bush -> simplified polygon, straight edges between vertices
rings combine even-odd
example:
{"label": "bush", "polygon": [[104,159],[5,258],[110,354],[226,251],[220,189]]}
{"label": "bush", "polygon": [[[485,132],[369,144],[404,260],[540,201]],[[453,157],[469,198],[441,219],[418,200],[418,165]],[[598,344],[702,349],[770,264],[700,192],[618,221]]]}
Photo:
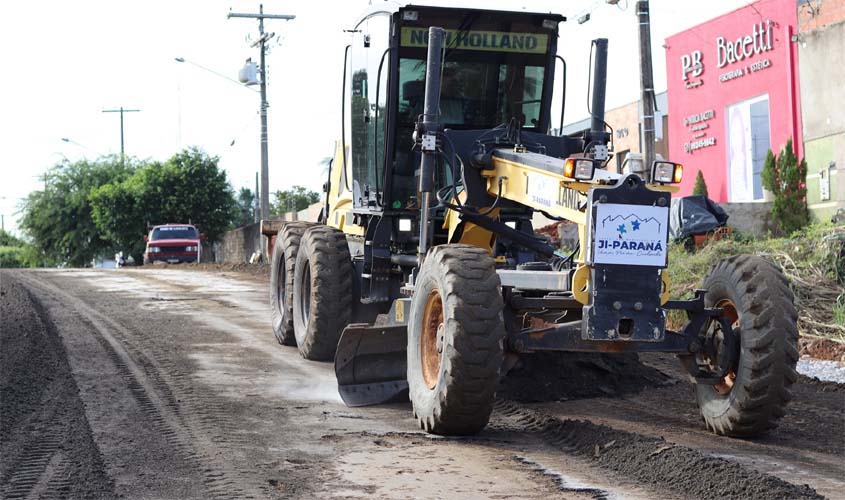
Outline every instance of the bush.
{"label": "bush", "polygon": [[799,162],[794,152],[791,138],[777,157],[769,150],[766,157],[763,170],[761,174],[761,179],[764,187],[773,193],[774,199],[772,206],[772,216],[779,229],[785,234],[791,234],[809,224],[809,212],[806,201],[806,183],[807,165],[804,159]]}
{"label": "bush", "polygon": [[13,268],[30,267],[26,261],[24,247],[0,246],[0,268]]}
{"label": "bush", "polygon": [[703,174],[701,170],[699,170],[696,177],[694,187],[692,193],[694,195],[702,195],[708,198],[708,191],[706,183]]}

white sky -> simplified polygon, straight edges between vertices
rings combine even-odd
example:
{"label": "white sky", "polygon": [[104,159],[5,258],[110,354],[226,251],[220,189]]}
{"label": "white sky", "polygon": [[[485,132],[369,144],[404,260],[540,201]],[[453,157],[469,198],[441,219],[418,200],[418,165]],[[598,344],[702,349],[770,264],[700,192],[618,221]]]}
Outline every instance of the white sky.
{"label": "white sky", "polygon": [[[120,151],[119,113],[102,113],[102,109],[135,108],[141,112],[125,114],[125,154],[163,161],[183,147],[195,145],[218,157],[234,188],[253,187],[260,167],[258,94],[192,65],[173,61],[177,56],[235,79],[246,57],[259,58],[246,37],[256,38],[257,20],[226,18],[228,12],[258,12],[258,0],[92,1],[43,0],[39,2],[4,2],[0,22],[0,59],[4,74],[0,94],[0,209],[7,230],[16,231],[17,205],[30,191],[40,189],[39,175],[65,157],[72,161]],[[299,184],[318,191],[321,184],[319,159],[333,154],[333,145],[340,132],[340,99],[343,51],[349,37],[341,30],[351,27],[370,0],[300,1],[265,0],[265,13],[297,15],[295,21],[267,20],[265,29],[281,37],[268,56],[270,192]],[[607,109],[638,100],[637,31],[634,1],[624,10],[597,0],[464,0],[415,2],[423,4],[560,13],[569,18],[560,28],[559,52],[568,62],[566,123],[586,117],[587,64],[591,39],[601,37],[609,38]],[[746,4],[744,0],[697,1],[689,0],[651,0],[655,84],[658,92],[666,89],[664,38]],[[581,26],[575,21],[578,14],[591,10],[591,20]]]}

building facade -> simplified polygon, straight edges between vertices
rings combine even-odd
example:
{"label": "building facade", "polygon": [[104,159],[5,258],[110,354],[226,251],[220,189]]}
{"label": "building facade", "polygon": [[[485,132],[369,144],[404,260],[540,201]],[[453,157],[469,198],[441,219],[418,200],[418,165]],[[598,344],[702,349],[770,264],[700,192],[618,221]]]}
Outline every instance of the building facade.
{"label": "building facade", "polygon": [[668,106],[668,127],[673,138],[669,145],[669,159],[684,164],[685,170],[680,195],[691,194],[698,170],[703,173],[710,197],[715,201],[736,203],[764,201],[769,195],[763,188],[760,176],[768,149],[778,153],[791,138],[799,158],[803,157],[802,123],[798,57],[796,0],[761,0],[666,38]]}
{"label": "building facade", "polygon": [[[642,111],[638,100],[625,105],[610,109],[605,111],[605,121],[612,131],[612,152],[613,156],[607,166],[608,170],[615,172],[622,172],[622,167],[630,153],[638,153],[642,151],[641,144],[641,131]],[[655,95],[655,101],[657,109],[654,114],[655,120],[655,152],[660,158],[669,159],[669,143],[667,94],[663,92]],[[591,118],[585,119],[566,125],[563,130],[564,135],[579,137],[586,131],[590,129]]]}
{"label": "building facade", "polygon": [[805,156],[808,165],[807,186],[807,204],[817,218],[824,220],[829,218],[841,209],[845,209],[845,114],[842,107],[845,102],[845,27],[845,0],[798,1],[798,21],[799,31],[796,37],[799,57],[801,98]]}

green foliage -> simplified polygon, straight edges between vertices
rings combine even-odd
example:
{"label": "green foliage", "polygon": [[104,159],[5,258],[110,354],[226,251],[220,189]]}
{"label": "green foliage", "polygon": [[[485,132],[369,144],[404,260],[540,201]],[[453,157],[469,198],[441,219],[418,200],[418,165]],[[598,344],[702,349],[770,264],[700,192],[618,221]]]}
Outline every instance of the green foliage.
{"label": "green foliage", "polygon": [[694,187],[692,193],[694,195],[702,195],[708,198],[708,191],[706,183],[703,174],[701,170],[699,170],[696,177]]}
{"label": "green foliage", "polygon": [[273,195],[273,200],[271,203],[271,214],[278,216],[287,212],[303,210],[309,206],[320,201],[320,194],[316,192],[308,190],[304,187],[300,186],[293,186],[292,188],[284,191],[276,191]]}
{"label": "green foliage", "polygon": [[138,260],[144,248],[143,236],[147,231],[147,226],[168,223],[192,223],[205,233],[210,241],[216,241],[236,217],[236,205],[233,191],[223,170],[218,168],[218,158],[209,156],[195,147],[179,152],[164,163],[152,162],[141,167],[131,176],[122,181],[103,186],[92,192],[91,197],[96,224],[105,236]]}
{"label": "green foliage", "polygon": [[241,188],[237,195],[236,202],[237,206],[236,215],[233,224],[238,227],[248,225],[254,223],[255,205],[255,194],[248,188]]}
{"label": "green foliage", "polygon": [[46,174],[45,190],[33,192],[23,201],[21,228],[31,239],[35,258],[44,264],[63,263],[72,266],[83,266],[89,263],[94,257],[114,251],[114,242],[105,237],[94,223],[89,196],[91,192],[104,185],[126,179],[136,168],[131,162],[122,163],[117,156],[109,156],[93,161],[83,160],[72,163],[66,161],[55,166]]}
{"label": "green foliage", "polygon": [[769,149],[764,164],[764,168],[761,174],[761,179],[764,187],[773,193],[774,197],[772,208],[772,215],[775,222],[784,234],[791,234],[809,224],[809,213],[806,201],[806,185],[807,165],[804,159],[799,162],[794,152],[791,138],[777,157]]}
{"label": "green foliage", "polygon": [[25,245],[25,241],[21,239],[16,237],[8,232],[0,228],[0,247],[21,247]]}
{"label": "green foliage", "polygon": [[17,246],[0,246],[0,269],[5,268],[14,268],[29,267],[24,255],[24,248]]}

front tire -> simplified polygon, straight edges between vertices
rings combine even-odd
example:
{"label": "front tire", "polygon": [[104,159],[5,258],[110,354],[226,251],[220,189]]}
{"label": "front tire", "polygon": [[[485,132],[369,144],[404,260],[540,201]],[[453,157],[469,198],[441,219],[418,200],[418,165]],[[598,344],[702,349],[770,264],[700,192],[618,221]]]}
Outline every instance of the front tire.
{"label": "front tire", "polygon": [[283,226],[275,241],[271,265],[270,288],[271,319],[274,336],[281,345],[296,346],[296,339],[294,334],[293,313],[293,296],[294,268],[301,238],[304,232],[314,224],[306,222],[289,222]]}
{"label": "front tire", "polygon": [[408,330],[408,383],[415,416],[421,428],[435,434],[468,435],[481,431],[489,421],[503,357],[502,343],[505,333],[502,314],[503,304],[495,262],[485,250],[473,246],[451,244],[436,247],[430,251],[422,266],[411,303]]}
{"label": "front tire", "polygon": [[714,266],[704,282],[706,307],[722,307],[735,332],[739,329],[739,359],[716,386],[700,384],[695,387],[700,412],[707,426],[717,434],[738,437],[752,437],[761,435],[774,428],[784,413],[785,406],[791,398],[790,387],[797,379],[796,365],[798,358],[798,333],[796,324],[797,316],[788,282],[779,270],[763,258],[742,254],[723,260]]}
{"label": "front tire", "polygon": [[333,227],[317,225],[307,229],[302,236],[294,270],[293,307],[294,332],[300,353],[306,360],[333,361],[340,335],[352,316],[353,286],[352,282],[354,271],[345,234]]}

